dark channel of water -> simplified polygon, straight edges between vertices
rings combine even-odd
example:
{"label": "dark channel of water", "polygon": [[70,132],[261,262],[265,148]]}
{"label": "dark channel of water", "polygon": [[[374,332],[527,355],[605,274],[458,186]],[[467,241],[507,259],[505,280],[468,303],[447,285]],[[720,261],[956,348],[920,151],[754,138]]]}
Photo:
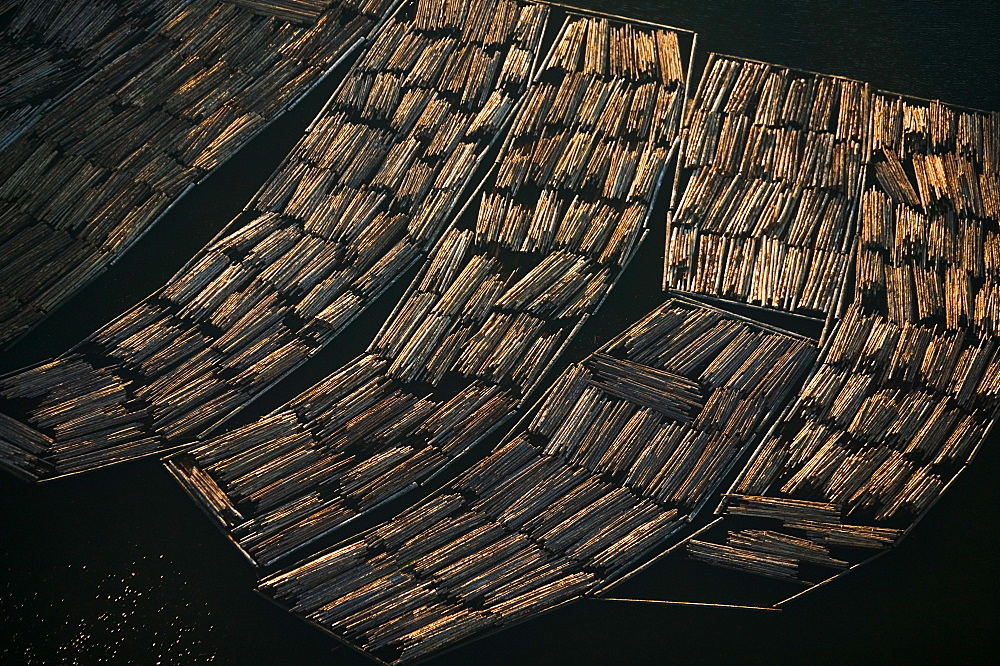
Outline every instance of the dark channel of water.
{"label": "dark channel of water", "polygon": [[[0,474],[0,664],[236,664],[245,665],[366,664],[366,660],[252,593],[254,573],[153,459],[32,487]],[[998,624],[998,435],[985,443],[974,463],[899,549],[779,613],[582,601],[441,656],[434,664],[743,664],[994,663],[1000,651],[995,630]],[[984,109],[1000,110],[1000,79],[996,75],[1000,3],[942,0],[841,2],[808,0],[737,1],[733,0],[578,0],[573,4],[698,31],[698,72],[709,50],[867,80],[877,87]],[[0,372],[58,354],[153,290],[233,217],[293,143],[335,85],[336,74],[185,199],[118,264],[0,359]],[[648,239],[601,312],[587,324],[565,359],[580,358],[658,304],[663,240],[662,219],[656,218]],[[237,418],[245,421],[282,403],[364,348],[408,283],[406,279],[320,355]],[[621,588],[620,595],[699,600],[744,579],[721,574],[709,580],[694,579],[683,565],[655,566]]]}

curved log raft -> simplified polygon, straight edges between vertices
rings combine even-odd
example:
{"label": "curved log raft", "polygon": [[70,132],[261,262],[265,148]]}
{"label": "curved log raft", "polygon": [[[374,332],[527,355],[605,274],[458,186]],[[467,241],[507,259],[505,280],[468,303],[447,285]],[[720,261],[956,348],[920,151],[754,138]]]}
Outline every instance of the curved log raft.
{"label": "curved log raft", "polygon": [[6,139],[0,171],[0,255],[16,259],[0,267],[0,348],[21,337],[123,254],[190,188],[223,163],[270,122],[307,93],[381,22],[399,0],[346,0],[328,5],[311,25],[300,25],[238,3],[195,0],[179,3],[153,23],[148,34],[114,59],[107,58],[77,85]]}
{"label": "curved log raft", "polygon": [[261,581],[261,593],[385,663],[407,663],[524,620],[609,585],[626,575],[693,518],[739,453],[777,414],[815,360],[815,343],[699,304],[672,299],[593,355],[564,372],[533,413],[504,438],[495,451],[436,494],[392,520]]}
{"label": "curved log raft", "polygon": [[569,16],[515,118],[496,167],[457,226],[446,233],[397,310],[365,354],[273,414],[238,431],[222,435],[168,462],[169,468],[253,562],[269,566],[435,475],[514,413],[583,322],[599,306],[643,237],[651,205],[672,149],[683,104],[683,74],[676,34],[664,29],[630,25],[607,19]]}
{"label": "curved log raft", "polygon": [[[72,473],[153,453],[191,440],[226,419],[324,347],[440,237],[485,155],[503,132],[529,80],[548,14],[544,7],[508,1],[483,30],[483,5],[456,25],[421,16],[420,3],[411,3],[387,23],[339,86],[306,135],[258,193],[244,212],[163,288],[58,359],[0,379],[0,400],[33,434],[26,435],[23,427],[0,436],[9,466],[36,479]],[[47,439],[44,452],[31,447]]]}
{"label": "curved log raft", "polygon": [[[0,466],[29,479],[52,478],[190,443],[257,396],[331,340],[406,268],[430,252],[416,280],[368,350],[274,413],[167,459],[170,472],[253,563],[271,570],[258,585],[263,595],[382,663],[412,663],[582,597],[597,597],[666,554],[765,577],[798,591],[773,609],[841,576],[898,544],[966,467],[997,420],[1000,391],[1000,115],[873,90],[861,82],[712,53],[684,123],[686,80],[676,30],[521,1],[478,2],[416,0],[393,12],[301,141],[243,213],[161,290],[60,358],[0,378]],[[20,66],[54,90],[49,63],[61,61],[81,85],[60,100],[9,98],[0,146],[11,159],[0,173],[0,248],[15,257],[0,270],[0,315],[24,329],[139,235],[161,209],[290,101],[323,68],[303,64],[310,52],[335,62],[393,3],[334,5],[323,0],[190,1],[161,22],[158,4],[128,17],[148,38],[127,50],[100,21],[79,26],[80,51],[59,42],[28,54]],[[664,286],[721,304],[718,308],[679,295],[565,373],[492,453],[419,504],[335,547],[319,549],[316,542],[403,493],[425,484],[527,405],[548,369],[607,294],[645,235],[650,210],[680,137],[684,138],[668,221]],[[269,43],[291,62],[250,83],[228,72],[239,57],[252,70],[262,26],[285,26]],[[748,305],[827,323],[819,342],[730,313]],[[678,541],[733,469],[714,522]],[[13,21],[29,34],[44,9],[28,1]],[[469,185],[502,139],[499,157],[470,199]],[[44,171],[52,191],[28,187]],[[71,277],[46,271],[59,262]]]}

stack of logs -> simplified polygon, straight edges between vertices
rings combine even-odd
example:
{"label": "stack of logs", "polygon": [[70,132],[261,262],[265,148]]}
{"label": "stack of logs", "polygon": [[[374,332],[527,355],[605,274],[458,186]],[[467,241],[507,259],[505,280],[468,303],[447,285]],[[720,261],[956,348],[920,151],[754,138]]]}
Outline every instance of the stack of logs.
{"label": "stack of logs", "polygon": [[[822,360],[778,425],[764,440],[732,486],[733,495],[723,502],[728,523],[746,515],[783,521],[775,530],[786,537],[852,549],[842,557],[852,565],[867,556],[863,549],[887,549],[921,517],[969,461],[996,419],[1000,395],[1000,359],[996,337],[975,337],[965,330],[951,331],[909,323],[897,324],[882,315],[867,313],[857,304],[850,307],[826,346]],[[697,559],[756,571],[757,563],[747,564],[743,554],[699,544],[690,553]],[[832,515],[800,515],[791,513],[789,507],[824,506]],[[765,573],[785,578],[797,575],[780,568]],[[796,564],[810,560],[795,555]],[[771,514],[758,507],[771,507]]]}
{"label": "stack of logs", "polygon": [[[311,129],[260,191],[250,208],[161,290],[59,359],[1,379],[0,390],[8,414],[22,414],[35,435],[2,437],[7,454],[21,460],[13,466],[33,476],[67,473],[144,455],[208,430],[256,397],[323,347],[437,240],[482,158],[502,130],[517,98],[524,92],[545,25],[546,7],[513,2],[500,3],[506,10],[493,15],[501,23],[487,31],[464,24],[419,27],[414,17],[429,0],[390,21],[349,73]],[[0,271],[0,286],[32,264],[35,246],[26,246],[20,257]],[[29,448],[41,435],[44,452]]]}
{"label": "stack of logs", "polygon": [[[281,443],[302,433],[303,443],[287,446],[237,433],[222,436],[171,462],[172,470],[256,563],[270,564],[433,475],[508,418],[586,318],[598,307],[638,244],[676,130],[683,93],[679,76],[676,34],[657,28],[629,28],[604,19],[571,18],[515,118],[496,169],[486,182],[480,206],[467,214],[475,229],[454,228],[445,235],[395,313],[372,344],[368,352],[270,417],[282,420]],[[490,235],[486,228],[509,229],[520,209],[525,229],[534,225],[529,215],[545,216],[558,226],[548,239],[530,250],[510,238]],[[562,162],[570,169],[600,163],[601,185],[585,192],[565,188],[557,180]],[[628,37],[646,45],[639,61],[620,62],[622,51],[613,46]],[[647,99],[655,100],[653,116],[636,128],[628,122]],[[595,239],[584,245],[563,244],[565,224]],[[543,199],[559,210],[574,205],[582,217],[565,218],[536,203]],[[636,160],[623,160],[620,146],[628,144]],[[492,215],[510,215],[502,225],[492,224]],[[572,153],[571,145],[588,144],[584,153]],[[553,141],[548,158],[537,152]],[[588,109],[580,105],[584,99],[596,100]]]}
{"label": "stack of logs", "polygon": [[[696,305],[672,300],[558,379],[533,416],[511,432],[495,451],[437,494],[389,522],[260,582],[262,593],[386,662],[405,662],[542,612],[619,578],[684,524],[721,480],[722,472],[758,428],[770,421],[815,358],[815,348],[809,342]],[[620,386],[649,389],[622,397]],[[712,339],[708,353],[701,343]]]}

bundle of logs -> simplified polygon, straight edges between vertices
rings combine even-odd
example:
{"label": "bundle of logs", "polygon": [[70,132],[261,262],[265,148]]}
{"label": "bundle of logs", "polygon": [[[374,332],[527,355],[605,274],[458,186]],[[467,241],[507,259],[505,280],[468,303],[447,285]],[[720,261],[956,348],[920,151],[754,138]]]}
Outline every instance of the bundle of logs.
{"label": "bundle of logs", "polygon": [[[493,629],[501,628],[588,593],[625,575],[695,514],[740,449],[777,414],[782,403],[813,362],[816,348],[808,341],[687,302],[670,301],[600,350],[560,376],[534,413],[513,430],[493,452],[438,493],[389,522],[262,580],[260,590],[286,607],[384,661],[405,663]],[[643,386],[647,389],[623,397],[619,386]],[[706,353],[700,344],[710,336],[716,344]]]}
{"label": "bundle of logs", "polygon": [[[484,155],[502,131],[516,100],[527,87],[531,62],[539,50],[547,9],[537,5],[509,3],[511,10],[495,15],[508,23],[483,35],[489,42],[472,41],[458,28],[418,27],[412,16],[422,6],[417,2],[387,24],[346,77],[308,133],[266,183],[247,210],[161,290],[77,346],[76,351],[45,364],[0,379],[0,394],[8,414],[18,415],[47,442],[34,464],[16,466],[34,477],[73,472],[149,453],[203,433],[255,398],[325,345],[437,241]],[[45,248],[24,234],[8,241],[25,247],[19,257],[0,270],[0,285],[13,284]],[[5,449],[29,451],[25,437],[11,437]],[[407,103],[390,102],[391,115],[374,102],[386,98]],[[475,85],[479,92],[468,100],[459,95]],[[430,43],[445,47],[433,56]],[[489,63],[473,72],[472,63]]]}

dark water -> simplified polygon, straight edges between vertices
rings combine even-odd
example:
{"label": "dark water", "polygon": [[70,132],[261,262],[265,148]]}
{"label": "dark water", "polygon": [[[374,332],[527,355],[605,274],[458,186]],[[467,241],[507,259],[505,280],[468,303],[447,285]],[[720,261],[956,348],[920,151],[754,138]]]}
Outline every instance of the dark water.
{"label": "dark water", "polygon": [[[363,664],[367,662],[318,631],[274,607],[251,591],[255,578],[247,563],[224,541],[154,459],[33,487],[0,475],[0,664]],[[995,663],[998,650],[997,563],[998,454],[994,435],[962,477],[899,549],[778,613],[585,601],[572,605],[440,657],[438,664],[883,663]],[[580,0],[578,4],[698,31],[699,69],[709,50],[868,80],[876,87],[986,109],[1000,110],[1000,85],[996,72],[1000,3],[959,1],[771,2],[702,1],[620,2]],[[12,350],[0,356],[0,372],[57,354],[156,288],[242,207],[321,105],[336,81],[330,81],[195,191],[115,267]],[[658,303],[663,232],[655,219],[653,231],[601,314],[590,321],[567,356],[578,359]],[[238,418],[244,421],[285,401],[363,349],[405,286],[405,280],[328,349]],[[699,600],[742,578],[693,579],[683,565],[656,566],[619,590],[620,595]]]}

